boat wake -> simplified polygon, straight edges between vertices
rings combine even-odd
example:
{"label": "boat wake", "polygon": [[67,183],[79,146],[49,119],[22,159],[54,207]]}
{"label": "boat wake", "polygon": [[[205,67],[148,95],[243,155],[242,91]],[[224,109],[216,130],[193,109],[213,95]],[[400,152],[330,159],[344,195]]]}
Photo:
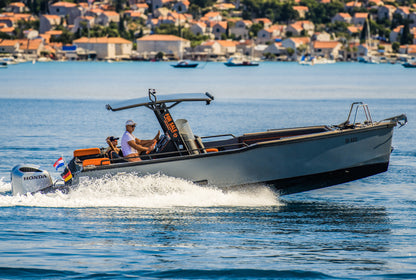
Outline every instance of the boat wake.
{"label": "boat wake", "polygon": [[151,175],[140,177],[133,174],[120,174],[97,179],[88,179],[84,181],[75,189],[66,194],[60,192],[45,194],[38,193],[31,195],[25,195],[11,196],[11,185],[0,178],[0,207],[21,206],[46,207],[132,207],[154,208],[175,207],[206,207],[239,206],[257,207],[266,206],[278,206],[282,204],[276,194],[269,188],[265,186],[254,186],[250,188],[239,189],[225,192],[220,189],[212,187],[202,187],[185,180],[161,175]]}

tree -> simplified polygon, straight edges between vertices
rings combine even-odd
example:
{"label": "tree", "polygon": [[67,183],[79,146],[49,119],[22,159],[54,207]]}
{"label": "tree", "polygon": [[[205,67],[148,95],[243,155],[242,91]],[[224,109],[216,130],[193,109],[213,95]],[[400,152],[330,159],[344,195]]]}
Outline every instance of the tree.
{"label": "tree", "polygon": [[393,42],[392,44],[392,48],[395,53],[398,53],[400,48],[400,43],[398,42]]}
{"label": "tree", "polygon": [[405,20],[405,23],[402,32],[400,40],[400,44],[402,45],[411,44],[413,43],[413,37],[411,33],[410,32],[409,24],[409,20]]}
{"label": "tree", "polygon": [[158,52],[155,57],[156,60],[163,60],[164,54],[163,52]]}

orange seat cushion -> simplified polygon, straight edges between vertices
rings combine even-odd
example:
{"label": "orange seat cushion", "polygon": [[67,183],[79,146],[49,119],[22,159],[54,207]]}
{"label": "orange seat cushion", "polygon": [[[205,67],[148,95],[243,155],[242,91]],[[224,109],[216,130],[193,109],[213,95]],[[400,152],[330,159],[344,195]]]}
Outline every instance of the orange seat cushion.
{"label": "orange seat cushion", "polygon": [[99,148],[88,148],[86,149],[79,149],[74,151],[74,157],[80,157],[84,156],[100,154],[101,152]]}
{"label": "orange seat cushion", "polygon": [[83,166],[93,165],[98,166],[105,165],[109,165],[110,163],[110,162],[109,158],[94,158],[92,159],[87,159],[83,161]]}

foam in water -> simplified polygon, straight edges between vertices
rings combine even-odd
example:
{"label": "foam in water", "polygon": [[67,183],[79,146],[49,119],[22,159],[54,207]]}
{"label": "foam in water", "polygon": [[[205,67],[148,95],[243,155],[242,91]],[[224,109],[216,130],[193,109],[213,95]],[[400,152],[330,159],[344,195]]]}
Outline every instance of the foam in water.
{"label": "foam in water", "polygon": [[4,177],[0,177],[0,193],[3,193],[11,191],[11,184],[4,181]]}
{"label": "foam in water", "polygon": [[[98,179],[88,179],[80,183],[79,187],[66,194],[60,192],[45,194],[22,195],[14,196],[7,194],[0,195],[0,206],[26,206],[49,207],[138,207],[155,208],[180,206],[191,207],[241,206],[277,206],[281,204],[276,194],[266,186],[256,186],[225,192],[219,189],[211,187],[202,187],[181,179],[160,175],[151,175],[140,177],[133,174],[119,174],[114,176],[109,176]],[[10,191],[10,184],[0,181],[0,189]]]}

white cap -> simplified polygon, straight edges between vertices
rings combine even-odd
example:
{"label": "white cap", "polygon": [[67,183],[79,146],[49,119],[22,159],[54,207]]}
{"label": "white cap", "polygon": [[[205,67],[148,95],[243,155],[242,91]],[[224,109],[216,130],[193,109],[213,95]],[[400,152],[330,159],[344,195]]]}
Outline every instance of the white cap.
{"label": "white cap", "polygon": [[133,120],[129,120],[125,122],[127,123],[124,125],[129,126],[136,125],[136,124]]}

